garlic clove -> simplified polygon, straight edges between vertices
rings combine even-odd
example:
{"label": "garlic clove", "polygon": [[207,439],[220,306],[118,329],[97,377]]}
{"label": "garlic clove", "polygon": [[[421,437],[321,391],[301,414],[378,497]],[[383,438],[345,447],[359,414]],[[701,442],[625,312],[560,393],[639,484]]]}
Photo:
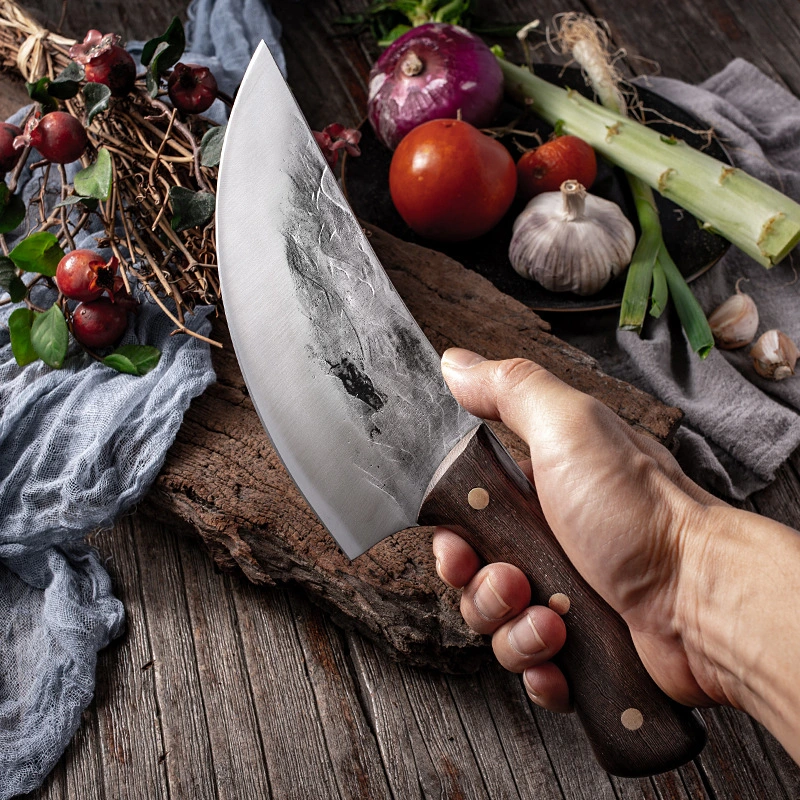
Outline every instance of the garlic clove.
{"label": "garlic clove", "polygon": [[546,289],[556,292],[571,291],[581,295],[594,294],[605,286],[611,278],[621,273],[629,263],[635,244],[635,233],[632,225],[615,203],[587,193],[579,181],[564,181],[560,191],[540,194],[532,199],[514,223],[512,240],[509,249],[509,258],[513,267],[522,277],[536,280]]}
{"label": "garlic clove", "polygon": [[781,380],[794,375],[794,368],[798,358],[800,358],[800,351],[792,340],[784,333],[775,328],[764,333],[757,341],[750,352],[756,372],[763,377],[775,380]]}
{"label": "garlic clove", "polygon": [[755,336],[759,322],[759,317],[756,305],[752,298],[739,290],[737,282],[736,293],[716,308],[708,318],[708,322],[718,347],[725,349],[734,349],[742,347],[751,342]]}

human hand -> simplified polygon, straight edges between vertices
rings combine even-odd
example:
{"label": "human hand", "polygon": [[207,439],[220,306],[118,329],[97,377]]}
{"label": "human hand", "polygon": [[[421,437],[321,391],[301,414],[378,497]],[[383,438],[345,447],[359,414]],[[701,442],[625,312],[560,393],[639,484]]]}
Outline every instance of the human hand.
{"label": "human hand", "polygon": [[[535,484],[546,519],[570,560],[592,587],[625,619],[644,665],[666,694],[687,705],[707,705],[729,701],[712,665],[683,636],[696,612],[694,598],[685,596],[682,577],[696,569],[706,547],[708,526],[703,519],[708,509],[726,505],[688,480],[666,448],[630,428],[601,403],[571,388],[540,367],[522,359],[491,362],[465,350],[449,350],[442,359],[443,374],[457,401],[482,419],[501,420],[529,444],[532,460],[522,465]],[[545,607],[529,607],[530,588],[523,572],[508,564],[491,564],[482,568],[475,552],[453,532],[439,527],[433,541],[439,574],[449,585],[463,589],[461,611],[469,626],[480,633],[492,634],[493,649],[500,663],[511,671],[522,672],[527,691],[534,701],[552,710],[569,710],[569,697],[565,677],[550,660],[564,643],[566,632],[559,614]]]}

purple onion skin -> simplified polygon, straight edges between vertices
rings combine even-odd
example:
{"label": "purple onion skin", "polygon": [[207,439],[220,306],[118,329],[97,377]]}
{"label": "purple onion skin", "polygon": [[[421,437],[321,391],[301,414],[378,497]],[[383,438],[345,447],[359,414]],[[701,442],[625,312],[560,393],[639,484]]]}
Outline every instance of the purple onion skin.
{"label": "purple onion skin", "polygon": [[428,23],[412,29],[392,43],[373,66],[370,75],[368,105],[368,118],[379,139],[393,151],[405,135],[416,126],[433,119],[456,118],[460,110],[463,120],[477,127],[489,126],[499,109],[503,94],[503,76],[496,58],[482,40],[463,28],[443,23]]}

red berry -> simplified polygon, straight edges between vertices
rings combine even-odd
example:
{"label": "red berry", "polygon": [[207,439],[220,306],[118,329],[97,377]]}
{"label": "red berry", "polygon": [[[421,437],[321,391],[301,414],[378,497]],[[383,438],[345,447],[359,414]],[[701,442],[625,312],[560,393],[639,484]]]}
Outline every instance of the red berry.
{"label": "red berry", "polygon": [[120,37],[112,33],[103,36],[98,30],[90,30],[82,43],[74,45],[69,50],[70,57],[84,66],[86,81],[108,85],[113,96],[124,96],[133,88],[136,72],[135,62],[128,52],[119,45]]}
{"label": "red berry", "polygon": [[201,113],[209,108],[217,97],[218,89],[216,80],[209,69],[195,64],[184,64],[179,62],[174,67],[167,84],[168,93],[172,104],[182,112],[195,114]]}
{"label": "red berry", "polygon": [[43,116],[38,112],[31,116],[26,124],[24,133],[14,139],[14,147],[18,149],[28,144],[36,148],[44,158],[52,162],[64,164],[77,160],[86,148],[88,140],[84,127],[78,120],[66,112],[54,111]]}
{"label": "red berry", "polygon": [[0,172],[3,173],[9,171],[15,167],[19,159],[20,155],[19,150],[14,148],[13,144],[16,137],[22,135],[22,130],[13,124],[7,123],[0,123]]}
{"label": "red berry", "polygon": [[123,304],[113,302],[105,296],[92,301],[81,303],[72,314],[72,328],[75,338],[86,347],[93,348],[103,348],[113,345],[121,338],[127,327],[127,311]]}
{"label": "red berry", "polygon": [[528,200],[541,193],[559,190],[562,183],[567,180],[575,179],[588,190],[596,179],[597,167],[595,154],[591,146],[578,137],[565,135],[547,142],[534,150],[526,152],[517,163],[518,185],[519,194],[523,199]]}
{"label": "red berry", "polygon": [[67,254],[60,260],[56,272],[56,282],[61,292],[68,298],[83,301],[90,301],[98,298],[106,291],[111,298],[116,287],[118,260],[114,255],[107,263],[97,252],[86,249],[78,249]]}
{"label": "red berry", "polygon": [[87,81],[104,84],[108,86],[113,96],[119,97],[128,94],[134,86],[136,74],[136,68],[134,60],[126,50],[117,45],[113,45],[102,57],[94,60],[85,66],[85,76]]}

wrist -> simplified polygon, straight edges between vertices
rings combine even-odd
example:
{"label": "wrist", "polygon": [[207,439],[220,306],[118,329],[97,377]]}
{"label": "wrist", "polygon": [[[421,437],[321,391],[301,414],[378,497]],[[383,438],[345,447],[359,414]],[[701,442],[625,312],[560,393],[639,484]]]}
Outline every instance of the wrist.
{"label": "wrist", "polygon": [[800,535],[780,523],[728,506],[700,506],[682,534],[682,551],[676,619],[691,670],[700,687],[714,702],[734,706],[757,718],[785,743],[784,732],[794,726],[800,714],[800,691],[798,685],[800,626],[794,608],[800,589]]}
{"label": "wrist", "polygon": [[732,651],[737,645],[735,633],[731,626],[743,604],[747,576],[742,574],[741,557],[747,562],[748,541],[741,536],[733,508],[713,506],[697,506],[684,524],[680,539],[681,554],[676,609],[676,622],[691,670],[701,689],[713,702],[742,708],[741,681],[735,665],[740,656]]}

